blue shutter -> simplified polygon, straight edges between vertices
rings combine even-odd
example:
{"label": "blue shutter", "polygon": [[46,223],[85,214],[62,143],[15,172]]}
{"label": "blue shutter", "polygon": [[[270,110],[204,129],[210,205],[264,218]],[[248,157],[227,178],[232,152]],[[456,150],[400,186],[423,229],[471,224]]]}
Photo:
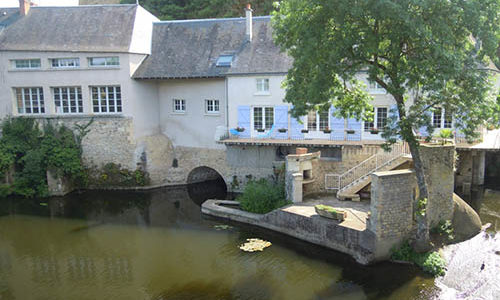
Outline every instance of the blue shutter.
{"label": "blue shutter", "polygon": [[349,130],[353,130],[356,132],[353,134],[348,134],[348,140],[351,141],[361,141],[362,123],[362,122],[360,119],[359,121],[353,118],[349,118],[347,122],[347,127]]}
{"label": "blue shutter", "polygon": [[238,106],[238,127],[246,129],[244,131],[240,133],[240,137],[244,138],[248,138],[251,136],[251,132],[250,120],[251,116],[250,112],[251,110],[250,106],[243,105],[239,105],[241,106]]}
{"label": "blue shutter", "polygon": [[301,132],[303,128],[304,130],[304,117],[300,117],[300,123],[295,117],[291,117],[291,124],[290,135],[291,139],[304,139],[304,134]]}
{"label": "blue shutter", "polygon": [[335,111],[336,110],[334,106],[331,106],[330,126],[329,124],[329,126],[332,131],[330,137],[331,140],[344,140],[345,135],[344,126],[344,119],[340,118],[338,118],[332,115]]}
{"label": "blue shutter", "polygon": [[288,139],[288,131],[283,133],[279,132],[279,129],[283,128],[288,129],[288,108],[287,104],[282,106],[275,106],[274,110],[275,126],[275,138],[280,139]]}
{"label": "blue shutter", "polygon": [[[396,126],[399,121],[399,114],[398,109],[396,104],[394,104],[390,106],[388,115],[390,119],[396,119],[393,121],[397,122],[390,127],[396,127]],[[397,135],[396,138],[400,140],[401,139],[400,135]]]}

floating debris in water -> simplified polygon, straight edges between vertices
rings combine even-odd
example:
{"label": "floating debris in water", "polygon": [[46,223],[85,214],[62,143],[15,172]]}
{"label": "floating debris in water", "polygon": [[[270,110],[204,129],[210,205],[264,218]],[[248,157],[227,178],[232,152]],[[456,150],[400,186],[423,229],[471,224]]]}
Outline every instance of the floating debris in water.
{"label": "floating debris in water", "polygon": [[252,239],[247,239],[247,242],[239,246],[240,249],[247,252],[263,251],[266,248],[272,245],[271,242],[270,242],[255,238],[250,238]]}
{"label": "floating debris in water", "polygon": [[38,204],[40,204],[40,206],[46,206],[49,204],[44,202],[43,202]]}
{"label": "floating debris in water", "polygon": [[220,225],[214,225],[213,228],[217,230],[226,230],[231,229],[234,227],[227,225],[222,225],[218,224]]}

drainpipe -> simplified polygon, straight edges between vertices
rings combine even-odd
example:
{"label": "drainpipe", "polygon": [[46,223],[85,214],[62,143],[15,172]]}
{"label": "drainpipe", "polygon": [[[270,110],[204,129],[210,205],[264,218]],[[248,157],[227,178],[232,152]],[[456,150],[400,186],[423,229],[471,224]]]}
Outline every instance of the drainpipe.
{"label": "drainpipe", "polygon": [[226,75],[225,80],[225,100],[226,104],[225,120],[225,124],[228,131],[227,133],[229,134],[229,107],[228,90],[228,78]]}

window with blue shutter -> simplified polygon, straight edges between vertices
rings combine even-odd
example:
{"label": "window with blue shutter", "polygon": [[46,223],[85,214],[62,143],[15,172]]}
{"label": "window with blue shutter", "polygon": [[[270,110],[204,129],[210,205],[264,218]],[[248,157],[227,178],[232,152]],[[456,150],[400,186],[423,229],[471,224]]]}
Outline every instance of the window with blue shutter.
{"label": "window with blue shutter", "polygon": [[339,140],[344,140],[345,136],[344,123],[345,125],[344,119],[333,116],[333,114],[336,110],[334,106],[331,106],[331,110],[330,111],[331,115],[330,120],[330,129],[332,130],[330,135],[330,139],[332,140],[336,140],[341,141]]}
{"label": "window with blue shutter", "polygon": [[[276,134],[273,136],[278,139],[288,139],[288,106],[286,105],[282,105],[284,106],[275,106],[274,110],[275,122],[275,130]],[[287,129],[285,132],[280,132],[280,129]]]}
{"label": "window with blue shutter", "polygon": [[250,132],[250,117],[251,119],[250,112],[250,106],[243,105],[239,105],[241,106],[238,106],[238,127],[240,128],[244,128],[244,131],[240,133],[240,137],[245,138],[249,138],[251,133]]}

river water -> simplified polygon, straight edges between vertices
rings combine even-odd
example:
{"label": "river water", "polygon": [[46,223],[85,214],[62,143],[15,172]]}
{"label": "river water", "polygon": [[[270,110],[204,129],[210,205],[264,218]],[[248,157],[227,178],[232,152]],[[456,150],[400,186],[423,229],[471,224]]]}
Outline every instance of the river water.
{"label": "river water", "polygon": [[[188,187],[165,188],[146,192],[96,192],[74,193],[66,197],[41,200],[6,199],[0,201],[0,299],[260,299],[430,299],[440,294],[434,280],[411,266],[382,263],[370,266],[361,266],[345,255],[270,232],[201,216],[199,204],[207,197],[225,197],[224,192],[211,183]],[[237,249],[246,239],[256,237],[272,242],[272,246],[260,253],[247,253]],[[499,224],[499,195],[479,204],[487,208],[488,222]]]}

